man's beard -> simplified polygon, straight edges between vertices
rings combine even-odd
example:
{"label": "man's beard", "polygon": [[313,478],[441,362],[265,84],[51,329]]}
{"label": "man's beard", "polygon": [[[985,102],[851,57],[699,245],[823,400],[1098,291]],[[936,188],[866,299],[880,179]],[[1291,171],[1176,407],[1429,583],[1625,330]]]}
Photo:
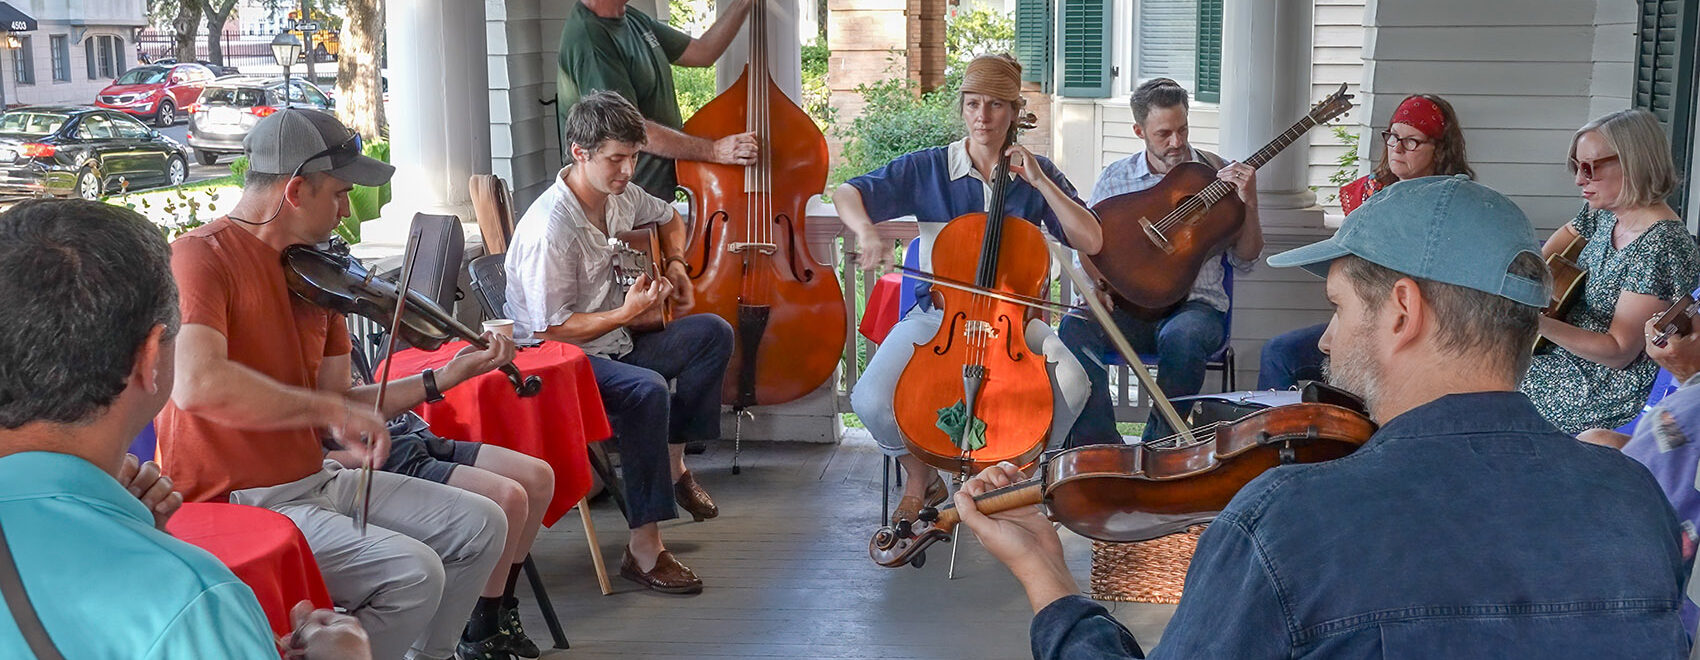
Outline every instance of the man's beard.
{"label": "man's beard", "polygon": [[1324,377],[1330,385],[1358,395],[1372,414],[1377,408],[1382,393],[1383,377],[1380,367],[1371,356],[1368,346],[1374,319],[1367,319],[1364,323],[1352,331],[1328,356],[1323,365]]}

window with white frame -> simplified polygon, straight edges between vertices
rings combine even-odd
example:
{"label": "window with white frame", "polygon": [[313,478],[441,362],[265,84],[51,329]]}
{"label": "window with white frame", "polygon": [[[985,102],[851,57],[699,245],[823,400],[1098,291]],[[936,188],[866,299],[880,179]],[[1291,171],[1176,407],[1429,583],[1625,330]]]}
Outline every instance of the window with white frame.
{"label": "window with white frame", "polygon": [[1132,69],[1137,76],[1129,84],[1135,86],[1143,81],[1159,77],[1170,77],[1191,90],[1196,80],[1197,37],[1199,5],[1198,0],[1138,0],[1135,4],[1134,27],[1135,44]]}
{"label": "window with white frame", "polygon": [[50,35],[50,52],[53,80],[61,82],[71,82],[71,76],[69,58],[69,44],[67,35]]}
{"label": "window with white frame", "polygon": [[18,45],[14,52],[13,64],[14,68],[14,79],[17,84],[24,85],[31,85],[35,83],[34,73],[33,42],[30,36],[15,36]]}
{"label": "window with white frame", "polygon": [[125,70],[125,61],[122,38],[109,35],[97,35],[84,38],[89,79],[111,79],[123,74]]}

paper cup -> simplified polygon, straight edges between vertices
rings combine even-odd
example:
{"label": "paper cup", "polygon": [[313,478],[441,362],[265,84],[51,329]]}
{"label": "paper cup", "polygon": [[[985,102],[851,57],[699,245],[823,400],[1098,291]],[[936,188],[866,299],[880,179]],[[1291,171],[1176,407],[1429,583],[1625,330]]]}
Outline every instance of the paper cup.
{"label": "paper cup", "polygon": [[503,335],[511,339],[514,335],[513,326],[515,321],[508,319],[491,319],[483,322],[483,329],[487,332]]}

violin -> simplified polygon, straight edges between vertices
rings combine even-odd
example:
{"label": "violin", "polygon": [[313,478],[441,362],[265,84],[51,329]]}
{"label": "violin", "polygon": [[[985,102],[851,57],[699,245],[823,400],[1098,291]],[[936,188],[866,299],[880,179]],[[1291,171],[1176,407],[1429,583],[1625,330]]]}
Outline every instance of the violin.
{"label": "violin", "polygon": [[[1179,435],[1140,445],[1109,444],[1085,446],[1045,455],[1033,478],[975,496],[976,507],[986,515],[1035,504],[1044,504],[1050,518],[1082,536],[1105,542],[1147,541],[1150,528],[1138,514],[1177,515],[1220,512],[1240,489],[1263,472],[1280,465],[1322,462],[1346,456],[1365,443],[1378,427],[1364,414],[1336,404],[1308,402],[1263,409],[1234,421],[1210,424],[1194,430],[1191,442]],[[897,527],[881,527],[869,543],[870,557],[881,566],[924,565],[926,548],[937,541],[949,541],[961,516],[950,502],[940,507],[923,509],[915,521],[902,520]]]}
{"label": "violin", "polygon": [[[931,341],[918,345],[896,383],[893,409],[906,445],[914,456],[934,467],[963,475],[1006,460],[1023,466],[1040,457],[1053,422],[1051,385],[1045,358],[1029,351],[1026,338],[1027,307],[1008,298],[1040,299],[1051,262],[1042,231],[1030,221],[1005,215],[1010,184],[1008,147],[1014,143],[1017,130],[1035,120],[1030,113],[1012,124],[1003,142],[993,180],[991,203],[985,213],[969,213],[952,220],[939,232],[935,246],[980,246],[980,250],[938,249],[933,256],[934,271],[941,279],[972,283],[972,287],[933,287],[934,302],[943,311],[944,321]],[[992,297],[972,288],[1006,294]]]}
{"label": "violin", "polygon": [[[302,244],[285,248],[283,256],[286,283],[294,294],[313,304],[341,313],[362,316],[380,323],[389,323],[397,310],[399,287],[394,283],[378,278],[346,252],[345,245],[341,250],[325,251]],[[464,340],[481,350],[489,347],[481,334],[468,328],[417,291],[407,290],[400,320],[392,334],[413,346],[430,352],[455,339]],[[537,375],[525,376],[511,363],[500,367],[520,397],[533,397],[541,390],[542,382]]]}

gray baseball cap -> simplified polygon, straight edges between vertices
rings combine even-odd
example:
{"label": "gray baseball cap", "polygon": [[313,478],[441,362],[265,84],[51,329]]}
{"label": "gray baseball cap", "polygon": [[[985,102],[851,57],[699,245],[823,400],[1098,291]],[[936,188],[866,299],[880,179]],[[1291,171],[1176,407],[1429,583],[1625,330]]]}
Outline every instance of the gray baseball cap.
{"label": "gray baseball cap", "polygon": [[1541,257],[1534,230],[1524,213],[1507,197],[1462,175],[1423,177],[1399,182],[1370,197],[1348,217],[1334,237],[1268,257],[1268,263],[1275,267],[1298,266],[1325,278],[1333,260],[1350,254],[1409,276],[1456,285],[1494,294],[1528,306],[1543,308],[1548,304],[1549,290],[1540,282],[1510,273],[1512,261],[1524,251]]}
{"label": "gray baseball cap", "polygon": [[327,172],[338,179],[358,185],[379,186],[389,181],[395,170],[393,166],[363,155],[358,134],[346,127],[332,114],[315,109],[285,108],[265,117],[253,127],[243,141],[250,168],[255,172],[286,175],[301,172]]}

